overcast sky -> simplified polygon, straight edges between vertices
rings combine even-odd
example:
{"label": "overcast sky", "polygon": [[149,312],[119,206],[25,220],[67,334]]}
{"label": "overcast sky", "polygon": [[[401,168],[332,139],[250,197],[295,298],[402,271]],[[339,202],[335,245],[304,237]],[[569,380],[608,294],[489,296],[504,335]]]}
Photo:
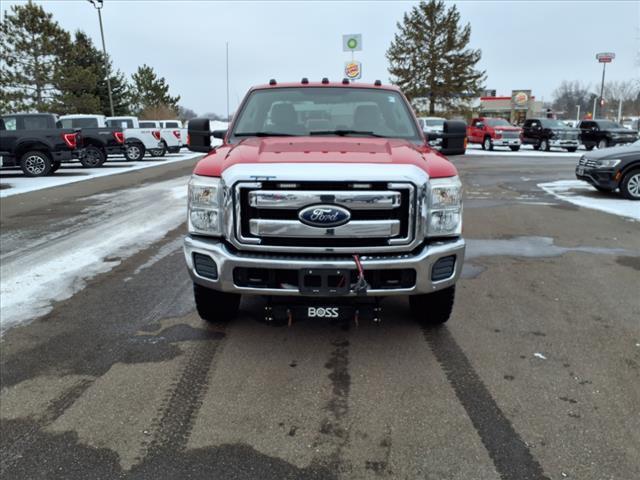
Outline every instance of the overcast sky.
{"label": "overcast sky", "polygon": [[[211,112],[226,113],[225,41],[229,41],[230,63],[230,107],[232,112],[248,88],[272,79],[297,81],[304,76],[317,80],[324,76],[341,80],[344,62],[351,55],[342,52],[342,34],[362,33],[364,50],[355,55],[363,64],[363,81],[389,81],[385,53],[397,29],[396,23],[416,2],[357,1],[353,2],[324,1],[240,2],[149,0],[106,0],[102,9],[107,49],[116,67],[129,75],[145,62],[167,79],[173,95],[181,95],[181,104],[200,113]],[[479,67],[487,71],[487,88],[497,89],[498,95],[510,95],[512,89],[531,89],[536,97],[550,100],[553,90],[564,78],[599,85],[602,69],[595,59],[596,52],[613,51],[617,57],[607,68],[607,81],[640,78],[638,63],[640,48],[640,2],[588,1],[510,2],[457,1],[463,22],[471,22],[471,46],[483,50]],[[40,2],[65,29],[83,29],[100,45],[100,35],[96,10],[85,0],[49,0]],[[2,10],[21,2],[2,0]]]}

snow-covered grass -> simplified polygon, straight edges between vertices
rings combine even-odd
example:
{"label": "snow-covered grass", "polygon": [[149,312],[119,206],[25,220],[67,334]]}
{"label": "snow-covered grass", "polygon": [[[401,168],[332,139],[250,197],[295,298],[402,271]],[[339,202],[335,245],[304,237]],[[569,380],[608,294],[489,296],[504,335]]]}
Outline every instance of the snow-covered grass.
{"label": "snow-covered grass", "polygon": [[128,172],[192,159],[203,154],[187,152],[176,154],[168,154],[164,157],[160,158],[145,157],[144,161],[130,162],[125,161],[124,157],[110,157],[103,167],[97,168],[84,168],[77,162],[63,164],[57,172],[52,175],[44,177],[26,177],[19,168],[5,169],[0,170],[0,182],[2,186],[0,193],[0,198],[62,185],[88,180],[99,177],[120,174]]}
{"label": "snow-covered grass", "polygon": [[630,218],[640,221],[640,202],[625,199],[616,193],[603,193],[599,192],[593,187],[584,181],[576,180],[561,180],[559,181],[538,184],[538,187],[542,189],[546,192],[560,199],[582,207],[603,211],[612,214]]}
{"label": "snow-covered grass", "polygon": [[145,184],[111,193],[96,195],[87,198],[93,205],[84,210],[79,217],[51,233],[35,236],[27,232],[11,232],[0,235],[6,253],[2,254],[0,269],[0,333],[11,327],[43,315],[50,311],[52,302],[67,299],[84,287],[87,280],[96,275],[111,270],[124,259],[144,249],[149,245],[159,240],[169,231],[178,227],[186,219],[187,176],[162,182]]}
{"label": "snow-covered grass", "polygon": [[496,147],[491,151],[486,151],[482,149],[481,145],[477,144],[468,144],[466,152],[467,155],[477,155],[514,156],[524,156],[547,157],[553,157],[578,158],[586,152],[581,146],[576,152],[569,152],[565,150],[557,148],[554,148],[548,152],[536,150],[535,151],[531,145],[522,145],[519,151],[512,151],[507,147]]}

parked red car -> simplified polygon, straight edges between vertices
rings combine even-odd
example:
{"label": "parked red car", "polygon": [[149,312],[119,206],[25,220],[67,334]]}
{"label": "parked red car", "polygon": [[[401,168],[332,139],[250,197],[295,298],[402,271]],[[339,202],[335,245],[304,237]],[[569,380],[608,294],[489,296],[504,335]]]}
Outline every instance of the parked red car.
{"label": "parked red car", "polygon": [[508,147],[513,151],[519,151],[521,144],[521,128],[512,125],[504,119],[500,118],[479,117],[473,119],[467,129],[468,143],[472,143],[481,144],[484,150],[493,150],[494,146],[501,146]]}

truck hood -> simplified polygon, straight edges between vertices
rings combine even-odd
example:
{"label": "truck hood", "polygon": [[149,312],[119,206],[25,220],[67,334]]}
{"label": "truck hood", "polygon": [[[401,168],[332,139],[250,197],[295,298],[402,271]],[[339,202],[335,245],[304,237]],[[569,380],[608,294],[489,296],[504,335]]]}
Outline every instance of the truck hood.
{"label": "truck hood", "polygon": [[414,165],[423,170],[432,178],[457,176],[456,168],[440,153],[427,147],[419,147],[406,140],[373,138],[333,137],[286,137],[248,138],[237,144],[220,146],[197,164],[194,174],[209,176],[219,176],[228,168],[237,164],[293,163],[372,164],[405,164]]}
{"label": "truck hood", "polygon": [[585,154],[585,157],[589,159],[605,159],[610,158],[612,159],[617,158],[619,159],[636,158],[640,159],[640,145],[634,144],[623,145],[611,147],[599,150],[594,150]]}

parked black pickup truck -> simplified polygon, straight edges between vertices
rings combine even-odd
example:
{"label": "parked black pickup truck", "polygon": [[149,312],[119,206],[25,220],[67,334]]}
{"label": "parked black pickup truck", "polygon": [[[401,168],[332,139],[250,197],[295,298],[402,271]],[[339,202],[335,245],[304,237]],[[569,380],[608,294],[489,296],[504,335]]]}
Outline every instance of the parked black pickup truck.
{"label": "parked black pickup truck", "polygon": [[557,147],[565,149],[570,152],[575,152],[579,146],[579,136],[580,130],[569,127],[559,120],[543,118],[530,118],[525,121],[522,128],[521,139],[523,144],[531,144],[535,150],[549,151],[551,147]]}
{"label": "parked black pickup truck", "polygon": [[73,129],[64,129],[41,127],[47,120],[39,117],[39,115],[28,115],[3,115],[0,119],[0,166],[20,166],[25,175],[33,177],[47,175],[54,172],[60,167],[61,163],[81,158],[83,151],[79,133]]}
{"label": "parked black pickup truck", "polygon": [[597,120],[582,120],[577,127],[581,130],[581,140],[587,150],[591,150],[596,146],[600,149],[616,145],[620,145],[635,142],[638,138],[638,134],[631,130],[625,128],[613,121],[596,119]]}
{"label": "parked black pickup truck", "polygon": [[125,145],[124,133],[121,127],[107,127],[103,116],[97,115],[66,115],[59,118],[57,124],[59,127],[81,129],[83,142],[83,146],[85,149],[84,161],[83,165],[89,167],[100,167],[107,159],[108,155],[124,155]]}

